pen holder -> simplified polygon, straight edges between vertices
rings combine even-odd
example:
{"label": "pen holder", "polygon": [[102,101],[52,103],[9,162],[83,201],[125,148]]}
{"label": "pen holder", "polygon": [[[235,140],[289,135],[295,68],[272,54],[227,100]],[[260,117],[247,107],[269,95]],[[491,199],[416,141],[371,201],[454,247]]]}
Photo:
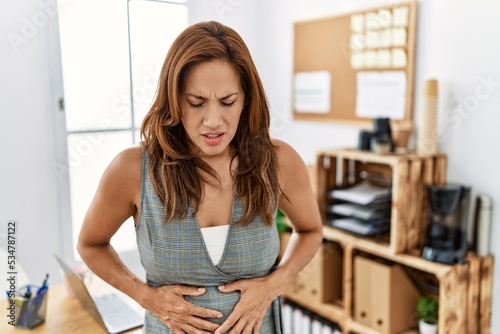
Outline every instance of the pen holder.
{"label": "pen holder", "polygon": [[[9,297],[9,308],[14,310],[14,314],[11,313],[10,317],[16,327],[20,327],[30,329],[44,322],[45,321],[47,306],[47,296],[48,290],[47,288],[43,289],[31,297],[23,297],[22,290],[27,290],[27,286],[23,286],[18,290],[13,297]],[[31,290],[35,292],[38,288],[38,286],[30,285]],[[11,318],[13,314],[14,319]]]}

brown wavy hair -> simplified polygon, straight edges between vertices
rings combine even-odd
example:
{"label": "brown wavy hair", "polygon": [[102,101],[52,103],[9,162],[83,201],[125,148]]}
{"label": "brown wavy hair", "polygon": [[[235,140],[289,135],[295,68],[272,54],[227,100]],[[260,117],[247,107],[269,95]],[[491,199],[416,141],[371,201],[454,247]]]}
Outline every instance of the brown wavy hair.
{"label": "brown wavy hair", "polygon": [[237,157],[238,164],[235,175],[235,195],[242,199],[246,212],[238,223],[247,224],[259,215],[267,225],[271,225],[282,192],[278,181],[275,149],[269,136],[270,114],[266,96],[261,82],[249,51],[241,37],[232,29],[214,21],[195,24],[188,27],[176,38],[168,52],[161,71],[155,99],[141,126],[142,145],[150,157],[150,177],[155,190],[165,207],[165,216],[167,223],[176,218],[185,217],[191,201],[196,213],[203,195],[203,186],[205,182],[214,185],[218,179],[216,172],[207,164],[194,154],[191,148],[193,144],[187,135],[181,122],[181,95],[184,89],[184,82],[187,71],[197,64],[217,60],[221,60],[230,64],[239,75],[245,100],[243,109],[235,136],[231,143],[236,149],[231,161]]}

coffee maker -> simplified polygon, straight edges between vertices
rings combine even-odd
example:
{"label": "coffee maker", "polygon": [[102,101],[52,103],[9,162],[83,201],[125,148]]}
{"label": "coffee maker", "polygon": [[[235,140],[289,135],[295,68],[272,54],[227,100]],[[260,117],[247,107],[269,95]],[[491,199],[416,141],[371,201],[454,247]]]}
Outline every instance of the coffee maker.
{"label": "coffee maker", "polygon": [[468,249],[467,234],[467,224],[470,194],[470,187],[457,184],[446,184],[444,185],[432,185],[427,187],[428,207],[428,222],[427,231],[421,256],[428,260],[445,264],[464,263],[464,259]]}

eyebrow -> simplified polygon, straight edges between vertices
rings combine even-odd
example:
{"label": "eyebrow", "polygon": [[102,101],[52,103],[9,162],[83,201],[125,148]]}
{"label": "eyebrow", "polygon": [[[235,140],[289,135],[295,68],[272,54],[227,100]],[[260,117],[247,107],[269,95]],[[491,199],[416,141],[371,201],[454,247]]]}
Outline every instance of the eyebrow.
{"label": "eyebrow", "polygon": [[[189,97],[193,97],[200,100],[206,100],[206,98],[202,96],[195,94],[189,93],[184,94]],[[226,100],[233,96],[238,95],[240,94],[238,93],[234,92],[236,93],[231,93],[219,99],[220,100]]]}

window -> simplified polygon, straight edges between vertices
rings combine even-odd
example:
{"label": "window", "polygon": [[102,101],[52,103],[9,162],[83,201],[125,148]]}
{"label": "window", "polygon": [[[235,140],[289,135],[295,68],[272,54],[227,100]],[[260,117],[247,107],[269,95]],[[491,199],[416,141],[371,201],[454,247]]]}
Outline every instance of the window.
{"label": "window", "polygon": [[[179,2],[144,0],[110,0],[106,1],[90,0],[59,3],[59,25],[63,76],[68,158],[68,173],[70,188],[72,249],[74,249],[84,216],[89,206],[104,170],[114,157],[122,150],[138,143],[140,125],[150,106],[155,93],[159,74],[167,51],[174,39],[187,25],[187,6]],[[112,239],[113,246],[120,252],[134,250],[136,246],[132,217]]]}

